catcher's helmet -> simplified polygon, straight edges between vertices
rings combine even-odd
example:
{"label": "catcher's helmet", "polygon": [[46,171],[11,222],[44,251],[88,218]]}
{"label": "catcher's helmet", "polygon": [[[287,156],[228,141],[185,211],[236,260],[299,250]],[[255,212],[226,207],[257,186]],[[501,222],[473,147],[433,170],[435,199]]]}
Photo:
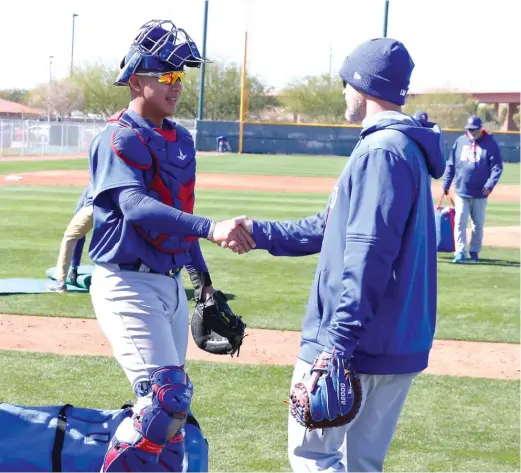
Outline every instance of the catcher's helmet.
{"label": "catcher's helmet", "polygon": [[195,43],[184,29],[178,28],[170,20],[151,20],[141,27],[127,54],[120,64],[121,70],[114,85],[128,85],[130,77],[136,72],[141,71],[167,72],[176,71],[182,71],[185,67],[200,67],[201,63],[210,61],[202,57]]}

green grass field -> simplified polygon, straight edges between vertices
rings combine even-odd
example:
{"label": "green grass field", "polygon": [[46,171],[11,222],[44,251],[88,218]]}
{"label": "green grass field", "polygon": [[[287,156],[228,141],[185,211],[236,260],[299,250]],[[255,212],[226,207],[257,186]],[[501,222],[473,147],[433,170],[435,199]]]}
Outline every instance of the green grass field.
{"label": "green grass field", "polygon": [[511,226],[520,226],[520,204],[512,202],[498,202],[492,200],[488,202],[487,207],[486,221],[485,225],[490,227]]}
{"label": "green grass field", "polygon": [[[520,471],[519,382],[428,375],[423,373],[414,382],[388,456],[386,471]],[[291,367],[253,366],[189,361],[186,366],[195,385],[193,409],[210,443],[210,471],[289,471],[286,455],[286,397],[291,376]],[[439,293],[437,339],[519,342],[519,326],[520,250],[486,247],[481,264],[455,265],[450,263],[451,255],[440,254],[438,276]],[[202,246],[216,286],[233,295],[231,303],[234,309],[243,315],[248,327],[299,330],[317,260],[316,256],[301,258],[275,258],[261,251],[239,256],[204,241]],[[3,402],[33,405],[72,403],[76,405],[115,409],[133,395],[124,374],[112,358],[61,356],[0,350],[0,365],[3,369],[0,391]],[[20,277],[45,278],[45,269],[55,265],[61,238],[82,189],[75,187],[38,187],[10,186],[0,188],[0,278]],[[199,190],[195,212],[219,219],[245,213],[257,219],[296,219],[319,211],[326,205],[327,195]],[[200,158],[199,172],[213,172],[336,176],[345,162],[342,158],[317,158],[232,156]],[[0,313],[54,316],[93,317],[88,294],[0,295]],[[85,168],[86,160],[0,163],[0,173],[23,172],[29,170]],[[486,224],[496,226],[519,225],[520,206],[516,203],[489,202]],[[506,165],[504,177],[512,183],[519,183],[519,165]],[[88,265],[87,242],[82,263]],[[188,278],[183,274],[187,289],[191,287]],[[31,373],[31,383],[27,383],[27,373]]]}
{"label": "green grass field", "polygon": [[[519,471],[519,382],[420,375],[414,382],[391,446],[386,471]],[[286,398],[291,377],[291,367],[257,366],[188,362],[187,367],[194,384],[193,410],[210,444],[210,471],[289,471],[286,456]],[[0,387],[3,401],[31,405],[71,403],[80,406],[117,409],[132,396],[127,380],[113,359],[98,357],[67,357],[51,355],[0,351],[0,363],[4,367]],[[32,383],[26,382],[30,371]]]}
{"label": "green grass field", "polygon": [[[216,156],[197,156],[198,172],[207,173],[243,174],[324,177],[337,177],[343,168],[347,158],[330,156],[320,156],[264,155],[245,155],[232,154]],[[25,162],[21,161],[15,162],[2,162],[0,157],[0,174],[49,170],[75,170],[88,168],[88,161],[84,158],[63,161],[57,160]],[[520,184],[520,164],[505,163],[501,180],[501,184]]]}
{"label": "green grass field", "polygon": [[[198,172],[212,173],[271,175],[302,176],[335,177],[339,175],[347,159],[342,157],[325,156],[318,158],[314,156],[291,156],[279,155],[275,156],[255,155],[233,155],[207,156],[197,156]],[[23,162],[3,162],[0,158],[0,174],[46,170],[67,170],[88,169],[88,161],[84,158],[77,159]]]}
{"label": "green grass field", "polygon": [[[447,257],[440,254],[439,279],[439,322],[437,337],[442,338],[515,342],[519,342],[519,250],[488,248],[482,253],[485,260],[482,265],[464,266],[445,264]],[[203,240],[202,246],[216,285],[235,296],[234,308],[246,316],[249,327],[299,330],[317,260],[316,256],[300,258],[275,258],[265,252],[254,252],[241,257]],[[21,187],[0,187],[0,226],[9,238],[0,240],[0,278],[17,277],[45,277],[45,269],[55,265],[62,233],[72,214],[79,191],[76,187]],[[285,194],[252,192],[209,191],[200,190],[195,212],[218,220],[245,213],[256,219],[297,219],[321,210],[328,200],[326,195]],[[90,299],[87,294],[12,295],[0,298],[0,313],[86,317],[93,317]],[[519,204],[494,203],[489,212],[491,220],[495,218],[493,208],[502,209],[501,225],[519,225]],[[85,249],[83,263],[90,263]],[[192,287],[184,274],[187,289]]]}

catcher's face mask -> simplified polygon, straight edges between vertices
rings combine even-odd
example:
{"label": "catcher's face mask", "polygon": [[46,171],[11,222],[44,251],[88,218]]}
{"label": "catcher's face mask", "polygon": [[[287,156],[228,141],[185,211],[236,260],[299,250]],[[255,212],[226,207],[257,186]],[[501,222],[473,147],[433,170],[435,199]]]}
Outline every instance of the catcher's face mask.
{"label": "catcher's face mask", "polygon": [[200,67],[200,64],[211,62],[202,57],[195,43],[184,29],[177,28],[170,20],[152,20],[142,26],[132,44],[128,53],[121,63],[121,70],[114,85],[128,86],[130,77],[136,73],[152,72],[156,73],[175,72],[182,72],[185,67]]}

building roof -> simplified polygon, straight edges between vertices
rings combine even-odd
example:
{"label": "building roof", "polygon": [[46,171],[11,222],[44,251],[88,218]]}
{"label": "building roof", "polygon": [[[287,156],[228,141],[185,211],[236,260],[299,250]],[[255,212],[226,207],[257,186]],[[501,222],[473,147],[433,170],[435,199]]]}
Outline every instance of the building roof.
{"label": "building roof", "polygon": [[46,113],[46,112],[39,110],[30,108],[30,107],[14,102],[3,99],[0,98],[0,114],[7,114],[30,115],[42,115]]}
{"label": "building roof", "polygon": [[442,89],[416,89],[411,91],[407,94],[410,96],[421,95],[435,93],[456,93],[474,96],[472,97],[483,102],[494,103],[520,103],[520,92],[512,91],[502,91],[472,90],[460,90],[458,89],[446,91]]}

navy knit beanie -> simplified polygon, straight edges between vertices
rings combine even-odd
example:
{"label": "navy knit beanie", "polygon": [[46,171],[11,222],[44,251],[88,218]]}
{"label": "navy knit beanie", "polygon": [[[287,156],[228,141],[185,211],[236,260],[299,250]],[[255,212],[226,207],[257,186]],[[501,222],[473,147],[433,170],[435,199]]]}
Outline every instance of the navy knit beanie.
{"label": "navy knit beanie", "polygon": [[339,73],[343,81],[359,91],[380,99],[399,105],[404,105],[410,82],[410,78],[415,65],[405,46],[399,41],[389,38],[375,38],[360,44],[344,61]]}

